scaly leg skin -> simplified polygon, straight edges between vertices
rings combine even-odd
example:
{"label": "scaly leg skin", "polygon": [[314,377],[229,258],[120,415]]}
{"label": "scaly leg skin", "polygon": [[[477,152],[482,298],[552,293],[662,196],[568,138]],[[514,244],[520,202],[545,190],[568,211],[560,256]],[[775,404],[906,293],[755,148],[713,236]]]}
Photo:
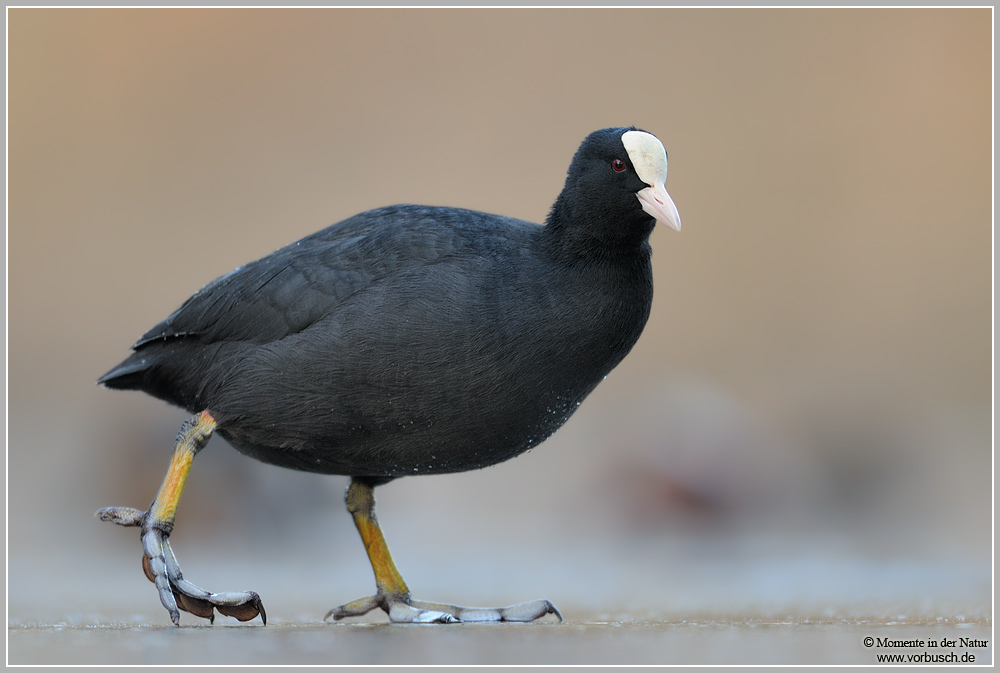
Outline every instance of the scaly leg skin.
{"label": "scaly leg skin", "polygon": [[352,479],[345,498],[348,510],[352,515],[369,557],[375,575],[377,594],[359,599],[330,610],[324,618],[337,620],[364,615],[377,607],[388,613],[391,623],[437,623],[514,621],[528,622],[553,613],[562,622],[562,615],[549,600],[536,600],[501,608],[466,607],[414,600],[393,561],[375,515],[373,485],[361,479]]}
{"label": "scaly leg skin", "polygon": [[181,609],[214,622],[214,610],[242,621],[247,621],[259,616],[266,625],[266,614],[258,594],[252,591],[216,593],[207,591],[185,580],[167,538],[173,530],[176,507],[184,487],[194,457],[209,440],[217,424],[207,410],[185,422],[178,435],[168,472],[155,499],[147,511],[126,507],[109,507],[96,511],[97,518],[124,526],[140,527],[143,550],[142,566],[147,578],[156,585],[161,602],[168,612],[173,623],[179,625]]}

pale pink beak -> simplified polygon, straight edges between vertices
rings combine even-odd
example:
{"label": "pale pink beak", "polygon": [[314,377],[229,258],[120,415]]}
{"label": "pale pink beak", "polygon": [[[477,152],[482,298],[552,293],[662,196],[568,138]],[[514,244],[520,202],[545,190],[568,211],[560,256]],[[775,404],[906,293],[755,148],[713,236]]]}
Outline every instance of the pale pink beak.
{"label": "pale pink beak", "polygon": [[641,190],[636,194],[645,212],[655,218],[657,224],[663,224],[676,231],[681,232],[681,220],[676,206],[662,184],[656,184]]}

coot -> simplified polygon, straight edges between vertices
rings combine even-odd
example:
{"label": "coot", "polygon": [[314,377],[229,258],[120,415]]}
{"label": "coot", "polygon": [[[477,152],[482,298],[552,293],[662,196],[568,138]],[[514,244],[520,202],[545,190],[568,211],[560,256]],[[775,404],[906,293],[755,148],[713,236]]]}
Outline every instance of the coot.
{"label": "coot", "polygon": [[485,467],[520,454],[550,436],[634,346],[648,318],[652,295],[649,236],[656,222],[680,231],[680,216],[665,189],[667,158],[663,145],[650,133],[630,127],[602,129],[587,136],[573,158],[563,187],[543,226],[519,219],[454,208],[400,205],[364,212],[304,238],[210,283],[137,341],[130,356],[98,380],[108,388],[140,390],[194,413],[180,430],[165,480],[148,510],[114,506],[97,511],[100,519],[142,528],[143,568],[176,625],[180,609],[213,620],[215,610],[243,621],[267,616],[256,592],[211,593],[185,580],[169,543],[176,507],[195,455],[216,431],[241,453],[282,467],[352,477],[345,498],[374,569],[377,594],[336,607],[326,615],[338,619],[382,608],[393,622],[528,621],[559,612],[547,599],[500,608],[473,608],[416,601],[395,566],[375,517],[373,489],[398,477],[455,472]]}

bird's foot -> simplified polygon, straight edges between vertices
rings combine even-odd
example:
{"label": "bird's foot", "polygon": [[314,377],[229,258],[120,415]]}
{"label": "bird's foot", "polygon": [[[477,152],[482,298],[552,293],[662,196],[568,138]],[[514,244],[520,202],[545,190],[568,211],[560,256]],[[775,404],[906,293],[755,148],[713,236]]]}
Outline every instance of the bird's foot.
{"label": "bird's foot", "polygon": [[388,615],[392,623],[442,623],[465,622],[494,622],[503,621],[530,622],[549,614],[554,614],[561,623],[561,613],[550,601],[543,599],[525,602],[500,608],[465,607],[439,603],[420,601],[401,596],[386,594],[380,594],[359,599],[340,606],[329,611],[324,619],[340,620],[344,618],[364,615],[376,608],[382,608]]}
{"label": "bird's foot", "polygon": [[266,614],[259,595],[252,591],[214,593],[203,589],[184,579],[180,567],[168,541],[169,532],[158,526],[149,512],[127,507],[109,507],[97,511],[95,515],[103,521],[108,521],[124,526],[141,527],[143,552],[142,565],[147,578],[156,585],[161,602],[168,612],[173,623],[178,626],[180,618],[179,609],[214,622],[214,610],[244,622],[259,616],[266,625]]}

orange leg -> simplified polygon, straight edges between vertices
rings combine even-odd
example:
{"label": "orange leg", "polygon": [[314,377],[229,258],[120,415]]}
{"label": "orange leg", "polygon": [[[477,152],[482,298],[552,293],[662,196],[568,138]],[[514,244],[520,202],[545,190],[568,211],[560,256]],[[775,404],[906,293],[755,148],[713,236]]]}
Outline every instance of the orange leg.
{"label": "orange leg", "polygon": [[98,518],[125,526],[137,526],[141,528],[141,538],[144,552],[142,562],[145,574],[157,587],[161,602],[167,610],[174,624],[179,624],[179,609],[214,621],[215,610],[243,621],[252,619],[259,615],[266,624],[266,614],[258,595],[253,591],[218,593],[209,592],[185,580],[167,538],[173,530],[176,510],[195,456],[207,443],[216,427],[216,421],[208,411],[204,411],[184,423],[178,435],[167,473],[154,501],[146,511],[125,507],[104,508],[97,512]]}
{"label": "orange leg", "polygon": [[358,481],[352,481],[349,487],[345,498],[348,510],[352,515],[370,560],[375,576],[377,590],[379,594],[390,594],[405,600],[409,600],[409,589],[395,565],[384,537],[377,520],[374,509],[375,504],[373,488]]}
{"label": "orange leg", "polygon": [[374,486],[364,480],[352,479],[345,498],[346,505],[353,518],[367,552],[375,577],[376,595],[355,600],[329,611],[326,616],[335,620],[363,615],[376,608],[381,608],[388,614],[392,622],[448,623],[462,621],[532,621],[547,614],[554,614],[561,620],[560,612],[548,600],[537,600],[502,608],[475,608],[413,600],[406,584],[395,565],[375,515]]}

